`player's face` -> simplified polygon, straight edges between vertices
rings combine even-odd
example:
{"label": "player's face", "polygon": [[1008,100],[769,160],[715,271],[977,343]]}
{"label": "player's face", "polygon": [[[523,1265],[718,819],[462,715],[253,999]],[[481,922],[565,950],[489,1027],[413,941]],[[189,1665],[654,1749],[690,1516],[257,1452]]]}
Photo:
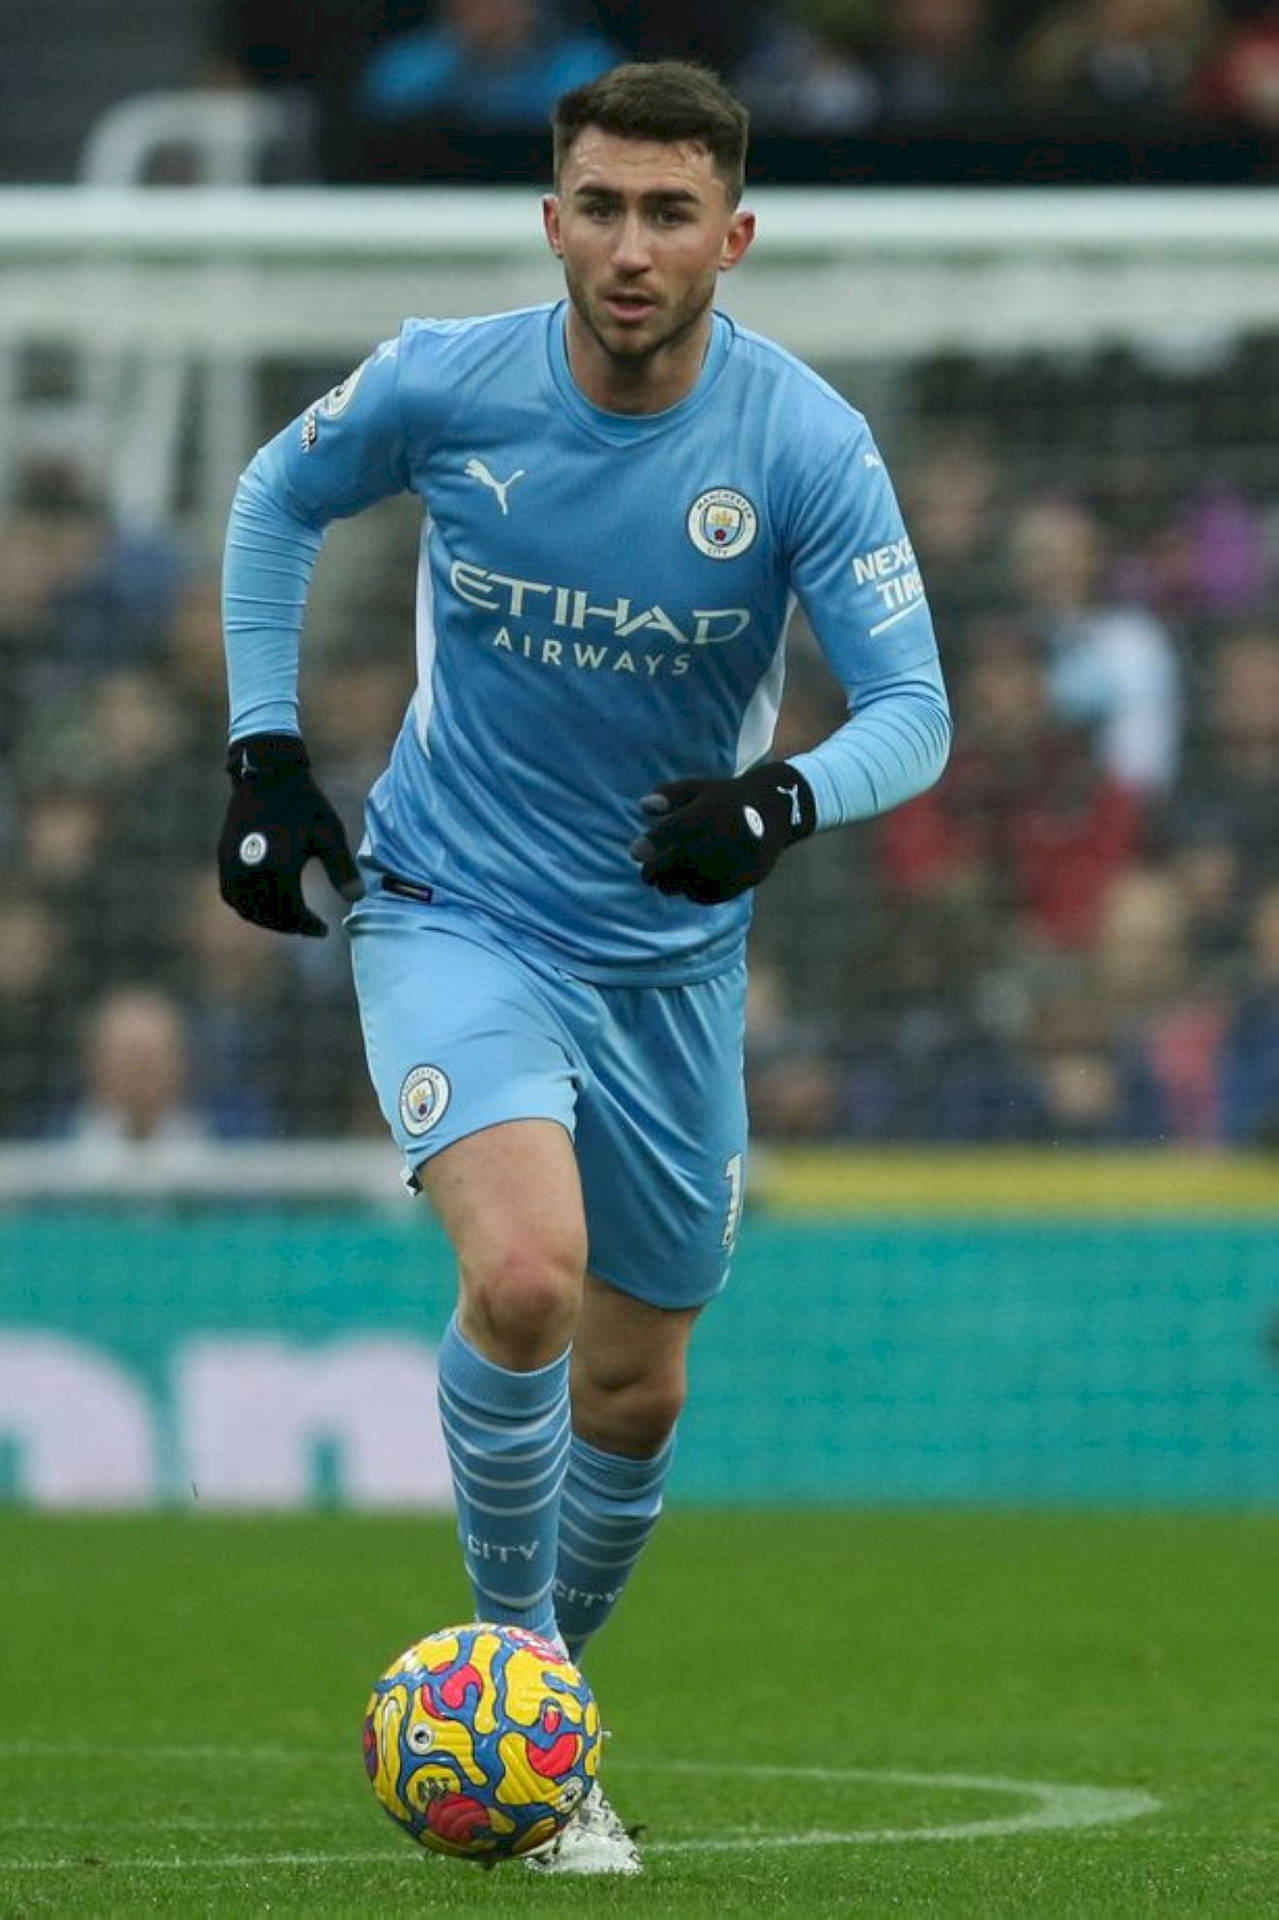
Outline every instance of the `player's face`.
{"label": "player's face", "polygon": [[632,140],[587,126],[578,137],[563,164],[558,194],[544,204],[547,237],[562,262],[571,303],[570,346],[575,372],[593,399],[603,393],[603,405],[625,393],[633,404],[666,405],[694,383],[704,350],[717,275],[737,263],[754,235],[754,215],[735,212],[709,153],[697,144]]}

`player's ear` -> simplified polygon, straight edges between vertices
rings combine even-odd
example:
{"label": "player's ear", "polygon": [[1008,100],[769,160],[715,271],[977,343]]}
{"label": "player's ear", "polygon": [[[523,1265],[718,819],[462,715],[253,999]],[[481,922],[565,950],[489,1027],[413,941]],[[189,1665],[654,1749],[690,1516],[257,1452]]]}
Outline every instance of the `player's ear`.
{"label": "player's ear", "polygon": [[751,210],[735,213],[723,243],[719,263],[719,272],[728,271],[738,263],[754,240],[756,228],[756,215]]}
{"label": "player's ear", "polygon": [[560,236],[559,209],[559,200],[555,194],[548,194],[543,197],[542,206],[544,229],[550,250],[558,257],[562,257],[562,244]]}

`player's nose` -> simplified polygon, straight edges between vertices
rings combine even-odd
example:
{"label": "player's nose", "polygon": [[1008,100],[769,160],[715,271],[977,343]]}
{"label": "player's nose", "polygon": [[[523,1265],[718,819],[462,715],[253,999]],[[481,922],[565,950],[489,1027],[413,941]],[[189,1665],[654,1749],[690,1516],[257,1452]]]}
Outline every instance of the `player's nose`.
{"label": "player's nose", "polygon": [[616,270],[632,272],[640,271],[649,265],[650,257],[647,234],[642,219],[636,214],[625,218],[617,227],[612,262]]}

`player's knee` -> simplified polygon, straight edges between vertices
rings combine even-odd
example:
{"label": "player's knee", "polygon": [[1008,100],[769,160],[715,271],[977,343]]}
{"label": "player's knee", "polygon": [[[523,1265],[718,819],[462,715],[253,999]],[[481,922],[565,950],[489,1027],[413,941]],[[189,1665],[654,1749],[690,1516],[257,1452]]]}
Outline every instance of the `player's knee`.
{"label": "player's knee", "polygon": [[687,1387],[682,1367],[612,1382],[575,1378],[573,1397],[574,1428],[585,1441],[605,1451],[645,1457],[658,1452],[673,1431],[683,1407]]}
{"label": "player's knee", "polygon": [[581,1303],[584,1261],[575,1247],[522,1241],[488,1252],[483,1258],[463,1265],[460,1316],[463,1332],[496,1364],[523,1369],[545,1364],[562,1353],[571,1340]]}

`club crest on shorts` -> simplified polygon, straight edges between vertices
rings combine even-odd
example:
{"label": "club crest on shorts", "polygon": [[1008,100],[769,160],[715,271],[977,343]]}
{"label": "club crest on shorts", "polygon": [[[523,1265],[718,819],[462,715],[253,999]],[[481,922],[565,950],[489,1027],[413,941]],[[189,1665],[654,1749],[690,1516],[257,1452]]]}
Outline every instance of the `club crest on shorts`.
{"label": "club crest on shorts", "polygon": [[410,1136],[419,1137],[430,1131],[440,1120],[447,1108],[451,1095],[451,1083],[444,1071],[433,1065],[420,1065],[410,1070],[402,1083],[399,1099],[399,1112],[403,1126]]}
{"label": "club crest on shorts", "polygon": [[744,494],[730,488],[715,488],[700,494],[690,507],[686,523],[689,537],[698,550],[709,557],[720,560],[736,557],[748,550],[756,537],[758,522],[755,507]]}

